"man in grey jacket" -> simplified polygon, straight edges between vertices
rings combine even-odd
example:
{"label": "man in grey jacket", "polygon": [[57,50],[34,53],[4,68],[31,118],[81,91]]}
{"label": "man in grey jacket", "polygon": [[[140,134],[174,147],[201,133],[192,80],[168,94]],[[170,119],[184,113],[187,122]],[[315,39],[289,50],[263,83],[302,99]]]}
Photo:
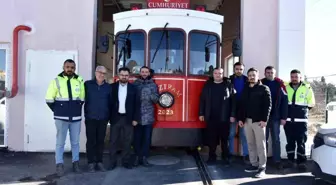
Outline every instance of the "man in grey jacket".
{"label": "man in grey jacket", "polygon": [[134,148],[136,156],[134,162],[134,166],[141,164],[145,166],[149,166],[147,159],[147,157],[149,154],[153,124],[155,122],[154,111],[154,106],[159,100],[158,88],[157,86],[151,77],[149,67],[143,66],[140,70],[140,77],[133,83],[137,88],[138,93],[140,97],[141,108],[140,112],[141,116],[139,121],[137,125],[135,125],[134,136]]}

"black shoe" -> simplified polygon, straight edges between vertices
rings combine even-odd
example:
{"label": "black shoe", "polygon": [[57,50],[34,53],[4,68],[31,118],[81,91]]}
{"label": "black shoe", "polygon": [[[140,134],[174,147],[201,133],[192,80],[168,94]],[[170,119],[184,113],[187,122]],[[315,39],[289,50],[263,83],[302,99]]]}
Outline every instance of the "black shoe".
{"label": "black shoe", "polygon": [[306,164],[302,163],[301,163],[297,165],[298,169],[301,171],[307,171],[307,167]]}
{"label": "black shoe", "polygon": [[259,168],[256,175],[254,176],[257,178],[261,178],[265,176],[266,174],[265,173],[266,169],[264,168]]}
{"label": "black shoe", "polygon": [[96,169],[99,171],[105,172],[106,170],[103,164],[103,163],[100,162],[96,164]]}
{"label": "black shoe", "polygon": [[216,163],[216,156],[213,156],[209,155],[209,157],[207,161],[207,163],[211,165],[212,164]]}
{"label": "black shoe", "polygon": [[225,167],[229,167],[230,165],[231,164],[229,159],[228,158],[224,158],[223,160],[223,164]]}
{"label": "black shoe", "polygon": [[254,166],[250,165],[249,167],[245,168],[245,172],[249,172],[250,173],[254,172],[258,172],[259,168],[256,166]]}
{"label": "black shoe", "polygon": [[82,172],[81,171],[79,166],[79,162],[78,161],[74,161],[76,162],[73,162],[73,172],[78,173]]}
{"label": "black shoe", "polygon": [[132,165],[128,164],[130,163],[125,163],[124,162],[123,167],[127,169],[132,169]]}
{"label": "black shoe", "polygon": [[110,163],[108,170],[109,169],[110,170],[114,170],[116,168],[117,164],[115,161],[114,163]]}
{"label": "black shoe", "polygon": [[275,162],[275,168],[278,170],[283,170],[283,166],[281,162]]}
{"label": "black shoe", "polygon": [[95,167],[94,163],[89,163],[88,166],[88,172],[93,173],[95,172]]}
{"label": "black shoe", "polygon": [[235,156],[231,154],[228,156],[228,162],[229,160],[230,164],[234,162],[235,160],[234,161]]}
{"label": "black shoe", "polygon": [[283,167],[287,169],[292,168],[293,168],[297,165],[293,162],[295,161],[288,161]]}
{"label": "black shoe", "polygon": [[137,155],[134,160],[133,165],[135,167],[139,166],[140,162],[139,158]]}
{"label": "black shoe", "polygon": [[64,165],[61,163],[60,163],[56,165],[56,170],[57,176],[61,177],[62,176],[64,175]]}
{"label": "black shoe", "polygon": [[247,156],[243,156],[243,160],[245,164],[250,164],[249,158],[248,154]]}
{"label": "black shoe", "polygon": [[146,167],[150,167],[151,165],[148,161],[146,157],[143,157],[142,160],[142,165]]}

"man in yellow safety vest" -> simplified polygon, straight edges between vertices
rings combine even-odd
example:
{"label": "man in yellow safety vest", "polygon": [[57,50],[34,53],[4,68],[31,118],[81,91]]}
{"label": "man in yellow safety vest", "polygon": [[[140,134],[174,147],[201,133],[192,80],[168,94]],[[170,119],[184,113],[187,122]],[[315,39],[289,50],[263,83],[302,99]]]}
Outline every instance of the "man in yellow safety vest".
{"label": "man in yellow safety vest", "polygon": [[64,148],[66,136],[69,129],[70,134],[70,140],[72,153],[73,171],[76,172],[80,172],[79,165],[79,140],[80,138],[82,106],[84,101],[85,96],[84,83],[82,77],[78,76],[75,72],[76,65],[74,61],[68,58],[64,63],[63,67],[64,71],[58,75],[55,79],[53,79],[49,85],[46,96],[46,102],[49,107],[53,112],[57,131],[56,140],[55,158],[56,160],[56,171],[59,176],[62,176],[64,173],[63,158]]}
{"label": "man in yellow safety vest", "polygon": [[[315,100],[313,91],[311,87],[308,83],[302,81],[301,78],[302,78],[300,70],[293,69],[290,74],[291,78],[291,83],[286,84],[286,88],[288,96],[288,114],[287,121],[284,127],[285,132],[287,140],[286,150],[289,162],[286,166],[288,168],[293,168],[295,165],[294,161],[295,155],[295,151],[297,154],[297,158],[296,162],[300,170],[306,170],[306,166],[305,163],[307,159],[306,156],[305,144],[307,140],[307,134],[308,114],[309,110],[315,105]],[[295,150],[297,144],[297,152]]]}

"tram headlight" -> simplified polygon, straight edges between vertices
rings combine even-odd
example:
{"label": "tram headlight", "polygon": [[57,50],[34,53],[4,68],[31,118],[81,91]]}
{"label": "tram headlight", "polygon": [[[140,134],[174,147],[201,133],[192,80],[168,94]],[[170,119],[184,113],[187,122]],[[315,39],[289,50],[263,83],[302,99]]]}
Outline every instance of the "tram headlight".
{"label": "tram headlight", "polygon": [[160,93],[159,101],[159,105],[164,108],[170,108],[174,103],[174,96],[169,92],[165,92],[161,94]]}

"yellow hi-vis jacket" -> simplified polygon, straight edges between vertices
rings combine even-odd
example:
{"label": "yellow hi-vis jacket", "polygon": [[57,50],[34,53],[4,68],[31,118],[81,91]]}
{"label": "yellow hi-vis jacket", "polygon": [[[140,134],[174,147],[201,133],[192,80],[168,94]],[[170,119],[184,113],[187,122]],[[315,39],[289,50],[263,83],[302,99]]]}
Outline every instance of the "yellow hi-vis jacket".
{"label": "yellow hi-vis jacket", "polygon": [[286,84],[286,88],[288,96],[288,112],[287,121],[294,122],[303,122],[308,123],[308,113],[309,109],[315,106],[315,100],[313,91],[309,83],[302,82],[301,81],[299,86],[296,90],[293,88],[291,83]]}
{"label": "yellow hi-vis jacket", "polygon": [[63,75],[61,72],[57,77],[50,82],[47,92],[46,97],[46,102],[54,114],[54,119],[72,122],[79,121],[81,120],[82,116],[81,117],[82,111],[82,106],[84,102],[85,94],[84,83],[83,78],[75,74],[70,80],[68,77]]}

